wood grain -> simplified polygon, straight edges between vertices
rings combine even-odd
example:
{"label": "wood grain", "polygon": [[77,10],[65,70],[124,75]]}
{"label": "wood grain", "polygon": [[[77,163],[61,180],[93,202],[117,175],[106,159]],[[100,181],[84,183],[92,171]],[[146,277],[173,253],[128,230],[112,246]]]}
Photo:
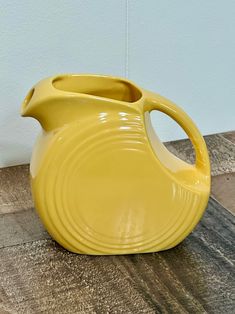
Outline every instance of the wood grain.
{"label": "wood grain", "polygon": [[235,144],[235,131],[229,131],[231,132],[226,132],[221,134],[222,136],[234,144]]}
{"label": "wood grain", "polygon": [[29,165],[22,165],[18,166],[4,168],[0,168],[0,214],[3,214],[28,209],[33,207],[33,204],[31,196],[29,180]]}
{"label": "wood grain", "polygon": [[235,173],[225,173],[227,174],[223,174],[216,176],[212,177],[212,180],[211,195],[225,207],[229,210],[234,214],[235,214]]}
{"label": "wood grain", "polygon": [[195,231],[180,245],[173,249],[164,252],[151,254],[141,254],[129,256],[94,256],[78,255],[67,252],[51,240],[41,240],[0,249],[0,281],[1,285],[0,300],[0,310],[10,313],[149,313],[233,313],[234,308],[235,286],[234,259],[235,255],[234,242],[234,223],[235,218],[218,203],[211,198],[205,215]]}
{"label": "wood grain", "polygon": [[[231,172],[235,172],[235,144],[225,138],[220,134],[205,136],[204,138],[206,142],[210,157],[211,167],[211,172],[212,176]],[[180,141],[169,142],[165,143],[166,147],[174,154],[178,157],[190,163],[194,163],[195,159],[195,154],[191,142],[188,140],[178,140]]]}
{"label": "wood grain", "polygon": [[29,242],[36,240],[50,238],[34,209],[35,208],[31,208],[31,209],[20,211],[13,213],[4,214],[0,215],[0,248]]}

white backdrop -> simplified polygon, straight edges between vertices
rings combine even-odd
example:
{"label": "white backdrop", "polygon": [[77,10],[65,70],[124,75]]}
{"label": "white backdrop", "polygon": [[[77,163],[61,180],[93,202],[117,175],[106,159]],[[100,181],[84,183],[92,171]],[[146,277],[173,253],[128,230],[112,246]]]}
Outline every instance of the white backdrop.
{"label": "white backdrop", "polygon": [[[130,78],[141,86],[157,92],[171,99],[182,107],[194,120],[203,134],[232,130],[235,126],[235,14],[235,0],[180,0],[176,1],[164,0],[118,0],[87,0],[74,0],[22,1],[16,0],[6,1],[0,0],[0,167],[28,162],[35,137],[39,130],[39,124],[31,119],[24,119],[19,116],[19,109],[22,100],[32,85],[42,78],[59,73],[74,72],[111,74]],[[152,118],[155,130],[164,141],[184,137],[184,133],[169,119],[154,112]]]}

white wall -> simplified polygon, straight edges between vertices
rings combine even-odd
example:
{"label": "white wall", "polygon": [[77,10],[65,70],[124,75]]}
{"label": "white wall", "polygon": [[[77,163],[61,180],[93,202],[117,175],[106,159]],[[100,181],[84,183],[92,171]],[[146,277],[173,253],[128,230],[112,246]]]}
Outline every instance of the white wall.
{"label": "white wall", "polygon": [[[20,103],[32,85],[43,77],[65,72],[100,73],[129,77],[141,86],[162,94],[179,104],[190,114],[204,134],[234,129],[235,123],[235,65],[234,61],[235,51],[234,31],[235,27],[235,0],[180,0],[176,1],[164,0],[126,0],[72,0],[24,1],[16,0],[6,1],[0,0],[0,167],[29,162],[33,142],[39,129],[38,123],[31,119],[22,119],[19,115]],[[185,135],[172,121],[153,112],[152,116],[155,129],[163,140],[177,139]]]}

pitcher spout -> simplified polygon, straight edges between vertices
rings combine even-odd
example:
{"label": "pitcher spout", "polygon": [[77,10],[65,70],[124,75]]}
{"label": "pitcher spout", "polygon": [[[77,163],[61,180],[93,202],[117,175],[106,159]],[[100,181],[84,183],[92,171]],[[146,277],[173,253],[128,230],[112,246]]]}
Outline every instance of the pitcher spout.
{"label": "pitcher spout", "polygon": [[21,106],[21,116],[25,117],[30,116],[31,106],[28,106],[34,94],[34,88],[32,88],[28,93],[23,102]]}
{"label": "pitcher spout", "polygon": [[70,93],[65,93],[53,87],[53,78],[48,78],[41,81],[32,88],[28,93],[23,102],[21,106],[21,116],[26,117],[30,117],[34,118],[39,121],[42,127],[45,131],[49,131],[60,127],[65,124],[70,122],[79,116],[79,105],[78,107],[79,98],[77,95],[73,95]]}

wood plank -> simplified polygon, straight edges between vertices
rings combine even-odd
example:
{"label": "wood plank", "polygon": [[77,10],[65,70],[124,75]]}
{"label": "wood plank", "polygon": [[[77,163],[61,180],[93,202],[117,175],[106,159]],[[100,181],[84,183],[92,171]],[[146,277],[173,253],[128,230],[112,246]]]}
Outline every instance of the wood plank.
{"label": "wood plank", "polygon": [[63,249],[52,240],[41,240],[0,249],[0,312],[21,313],[148,313],[232,313],[234,309],[235,295],[235,275],[234,268],[235,248],[234,244],[235,218],[218,203],[214,200],[210,199],[207,211],[200,223],[192,234],[181,244],[175,248],[164,252],[151,254],[141,254],[129,256],[89,256],[72,254]]}
{"label": "wood plank", "polygon": [[22,165],[18,166],[4,168],[0,168],[0,214],[4,214],[17,211],[29,209],[29,208],[33,207],[33,203],[30,190],[29,175],[29,165]]}
{"label": "wood plank", "polygon": [[221,133],[222,136],[234,144],[235,144],[235,131],[231,131],[229,132]]}
{"label": "wood plank", "polygon": [[212,177],[212,184],[211,193],[213,197],[234,214],[235,214],[235,173],[226,173],[228,174],[224,174]]}
{"label": "wood plank", "polygon": [[[211,165],[211,174],[212,176],[231,172],[235,172],[235,145],[231,142],[226,139],[220,134],[216,134],[210,135],[204,137],[206,142],[210,157]],[[178,157],[190,163],[194,163],[195,157],[194,151],[191,142],[188,140],[178,140],[180,141],[169,142],[165,143],[166,147],[174,154]]]}
{"label": "wood plank", "polygon": [[34,241],[34,240],[45,239],[50,238],[50,237],[43,226],[38,216],[33,208],[21,211],[13,213],[3,214],[0,217],[0,248]]}

